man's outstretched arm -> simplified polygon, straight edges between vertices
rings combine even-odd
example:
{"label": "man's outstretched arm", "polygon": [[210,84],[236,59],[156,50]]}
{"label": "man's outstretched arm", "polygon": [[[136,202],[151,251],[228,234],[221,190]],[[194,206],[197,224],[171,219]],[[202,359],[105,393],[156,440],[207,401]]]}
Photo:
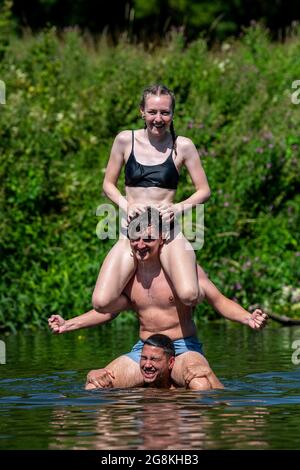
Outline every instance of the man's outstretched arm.
{"label": "man's outstretched arm", "polygon": [[119,313],[111,314],[112,313],[100,314],[96,310],[92,310],[73,318],[66,320],[59,315],[52,315],[48,320],[48,324],[53,333],[60,334],[65,333],[70,331],[74,331],[82,328],[86,328],[96,326],[107,323],[116,317]]}
{"label": "man's outstretched arm", "polygon": [[127,296],[122,294],[119,298],[116,303],[116,308],[114,312],[99,313],[93,309],[85,313],[67,320],[63,319],[60,315],[52,315],[48,320],[48,324],[53,333],[60,334],[80,329],[85,328],[96,326],[107,323],[117,317],[120,312],[131,308],[131,304]]}
{"label": "man's outstretched arm", "polygon": [[268,317],[266,313],[259,309],[256,309],[252,314],[243,308],[242,306],[226,297],[225,297],[209,279],[202,268],[198,264],[198,271],[199,285],[204,289],[205,298],[212,306],[219,313],[227,319],[247,325],[251,328],[256,329],[262,329],[266,325]]}

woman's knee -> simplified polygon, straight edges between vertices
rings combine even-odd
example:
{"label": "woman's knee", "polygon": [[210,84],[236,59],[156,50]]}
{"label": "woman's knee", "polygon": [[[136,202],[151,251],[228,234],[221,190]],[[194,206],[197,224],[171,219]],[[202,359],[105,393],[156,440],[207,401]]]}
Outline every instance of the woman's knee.
{"label": "woman's knee", "polygon": [[95,290],[92,297],[92,303],[93,307],[96,311],[100,313],[104,313],[108,308],[109,306],[117,297],[112,295],[109,291],[99,290],[99,288],[96,292]]}
{"label": "woman's knee", "polygon": [[197,304],[199,302],[200,294],[198,286],[188,286],[180,285],[176,290],[176,292],[178,296],[182,303],[186,305],[193,306]]}

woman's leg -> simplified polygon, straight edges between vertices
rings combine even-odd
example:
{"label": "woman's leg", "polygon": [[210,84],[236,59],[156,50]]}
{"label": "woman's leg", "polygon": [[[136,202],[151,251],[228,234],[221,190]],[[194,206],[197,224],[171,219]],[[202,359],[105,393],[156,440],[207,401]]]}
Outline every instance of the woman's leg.
{"label": "woman's leg", "polygon": [[[105,368],[114,373],[114,379],[112,379],[112,384],[114,388],[120,388],[141,387],[143,384],[143,377],[140,370],[139,364],[125,355],[122,355],[108,364]],[[93,383],[89,382],[88,376],[85,388],[87,390],[92,390],[97,388]]]}
{"label": "woman's leg", "polygon": [[164,243],[161,249],[160,259],[163,268],[175,289],[177,295],[182,302],[187,305],[195,305],[202,300],[202,291],[199,285],[197,272],[196,257],[193,248],[186,238],[180,232],[174,239],[174,237]]}
{"label": "woman's leg", "polygon": [[94,309],[100,312],[107,311],[115,309],[113,304],[120,296],[125,287],[134,274],[136,269],[136,262],[131,250],[130,243],[127,238],[120,238],[116,244],[112,248],[106,257],[101,267],[93,294],[92,301]]}

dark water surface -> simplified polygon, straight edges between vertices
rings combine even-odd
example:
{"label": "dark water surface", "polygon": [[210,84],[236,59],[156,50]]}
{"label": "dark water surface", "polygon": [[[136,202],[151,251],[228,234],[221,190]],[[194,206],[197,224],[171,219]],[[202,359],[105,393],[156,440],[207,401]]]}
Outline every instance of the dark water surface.
{"label": "dark water surface", "polygon": [[60,336],[54,336],[47,332],[23,333],[0,338],[6,342],[7,357],[5,365],[0,365],[0,402],[1,410],[0,449],[228,449],[300,449],[300,366],[292,363],[293,342],[300,339],[300,327],[280,328],[271,325],[262,332],[254,332],[247,328],[227,322],[199,326],[199,337],[204,343],[206,355],[212,367],[225,386],[224,390],[205,392],[178,390],[172,391],[141,389],[108,389],[88,392],[83,389],[86,374],[90,369],[102,367],[115,357],[129,350],[137,338],[136,326],[111,325],[96,329],[79,331]]}

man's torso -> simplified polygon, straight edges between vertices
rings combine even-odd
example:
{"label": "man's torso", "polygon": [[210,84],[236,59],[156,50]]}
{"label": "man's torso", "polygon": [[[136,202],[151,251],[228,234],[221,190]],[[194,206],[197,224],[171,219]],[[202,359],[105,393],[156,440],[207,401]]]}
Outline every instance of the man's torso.
{"label": "man's torso", "polygon": [[172,340],[189,336],[194,336],[196,333],[196,328],[192,318],[192,311],[191,307],[182,304],[176,296],[174,291],[162,268],[159,266],[156,270],[138,269],[135,275],[126,287],[125,294],[129,297],[133,309],[139,314],[140,328],[140,337],[144,340],[150,335],[154,333],[162,333],[168,335]]}

